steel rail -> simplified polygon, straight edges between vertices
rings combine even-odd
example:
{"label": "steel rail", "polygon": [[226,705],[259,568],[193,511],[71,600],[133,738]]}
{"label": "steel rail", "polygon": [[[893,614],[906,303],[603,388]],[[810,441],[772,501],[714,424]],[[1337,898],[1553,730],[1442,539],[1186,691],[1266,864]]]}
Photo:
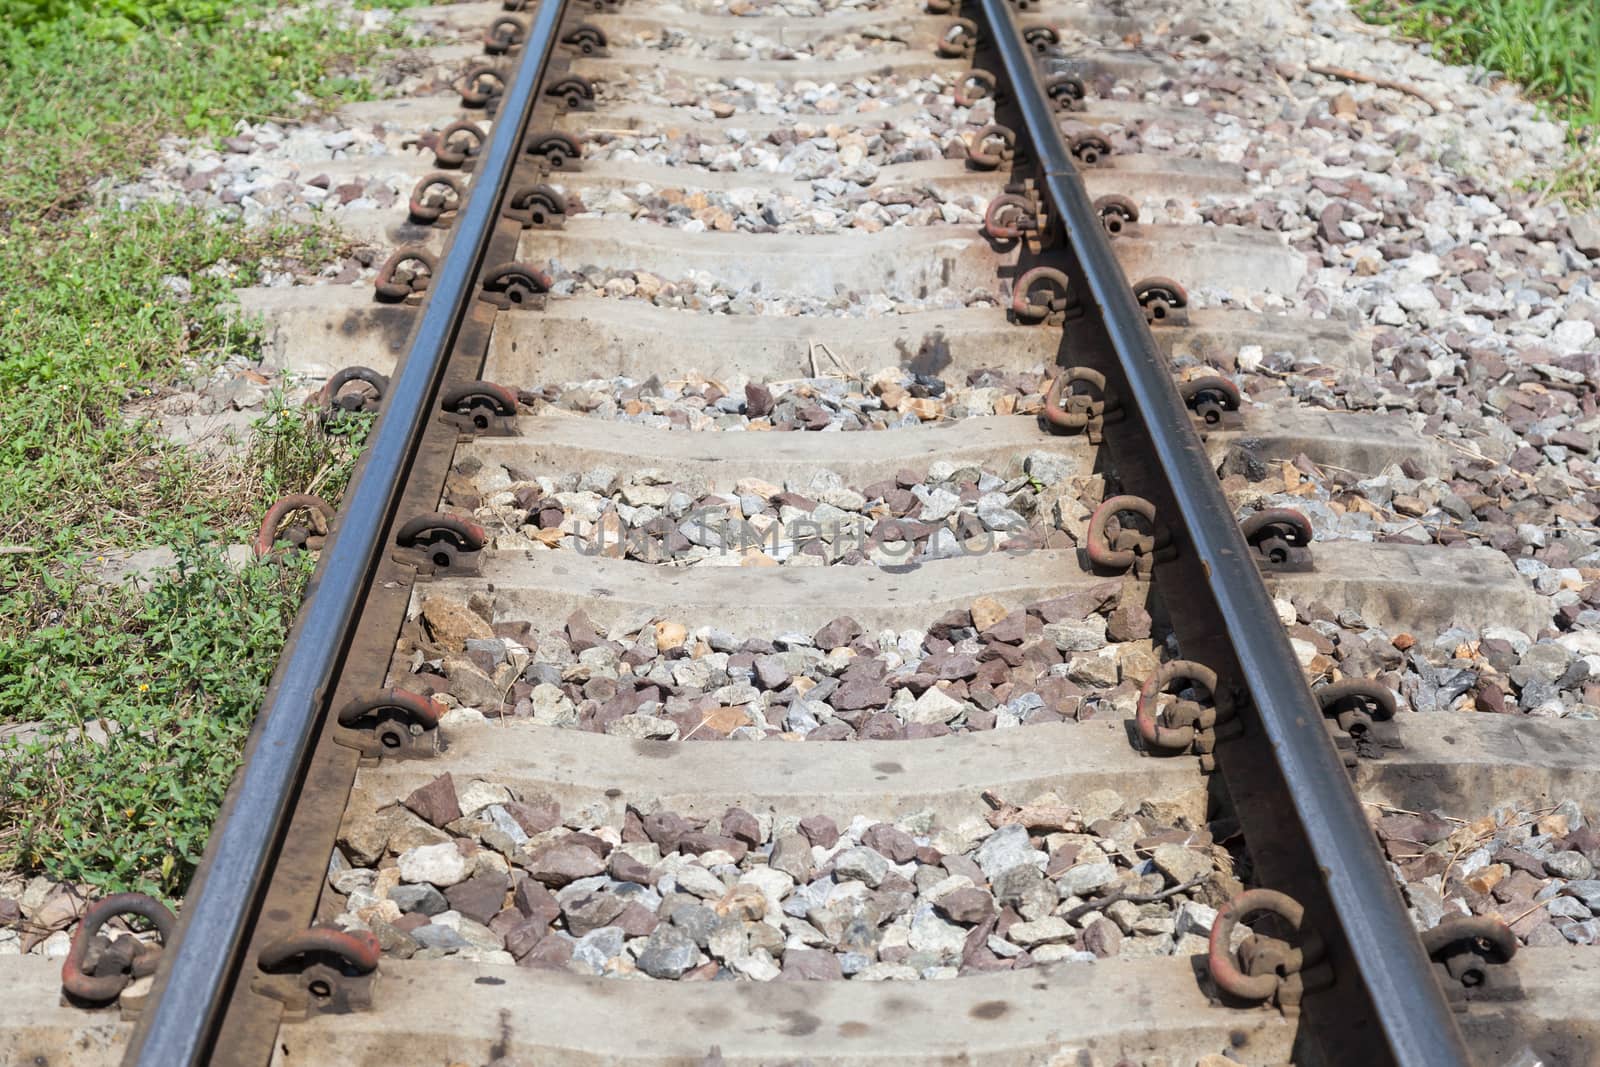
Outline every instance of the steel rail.
{"label": "steel rail", "polygon": [[474,298],[474,288],[564,14],[565,0],[540,0],[517,71],[501,100],[497,118],[454,229],[454,238],[421,311],[421,317],[357,471],[256,724],[228,809],[216,825],[201,874],[184,907],[175,945],[166,950],[151,1004],[124,1062],[142,1067],[173,1067],[206,1063],[231,990],[244,976],[247,935],[300,786],[305,767],[360,605],[366,594],[452,344]]}
{"label": "steel rail", "polygon": [[1042,183],[1088,286],[1087,300],[1099,314],[1138,411],[1192,547],[1206,568],[1206,578],[1279,770],[1328,893],[1341,936],[1357,964],[1378,1022],[1395,1062],[1406,1067],[1459,1067],[1472,1061],[1425,951],[1392,886],[1392,877],[1275,610],[1206,453],[1060,134],[1056,115],[1008,0],[977,0],[1039,165]]}

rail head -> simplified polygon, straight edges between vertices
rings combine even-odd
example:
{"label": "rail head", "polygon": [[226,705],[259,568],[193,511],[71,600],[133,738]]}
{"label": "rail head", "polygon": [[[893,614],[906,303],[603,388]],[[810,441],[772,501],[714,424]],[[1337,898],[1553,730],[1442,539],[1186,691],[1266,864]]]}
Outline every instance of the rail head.
{"label": "rail head", "polygon": [[1391,884],[1390,874],[1290,644],[1191,419],[1077,171],[1010,0],[974,0],[1031,143],[1045,191],[1088,288],[1085,301],[1100,318],[1126,383],[1124,399],[1141,412],[1152,452],[1178,510],[1190,549],[1196,554],[1268,744],[1326,888],[1338,929],[1332,932],[1348,946],[1395,1064],[1447,1067],[1471,1062],[1462,1036],[1417,935]]}
{"label": "rail head", "polygon": [[335,678],[436,393],[445,361],[474,297],[473,290],[566,9],[566,0],[544,0],[537,7],[514,78],[506,87],[494,127],[454,229],[454,239],[440,268],[362,459],[252,733],[247,753],[183,910],[174,946],[165,953],[150,1006],[143,1014],[124,1062],[142,1067],[175,1067],[207,1063],[226,1003],[244,972],[250,927],[300,788],[304,769]]}

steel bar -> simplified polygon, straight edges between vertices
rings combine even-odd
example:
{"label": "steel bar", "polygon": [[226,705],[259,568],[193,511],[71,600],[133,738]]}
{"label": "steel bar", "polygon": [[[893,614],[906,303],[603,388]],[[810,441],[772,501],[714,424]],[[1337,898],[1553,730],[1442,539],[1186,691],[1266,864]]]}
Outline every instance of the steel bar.
{"label": "steel bar", "polygon": [[201,876],[186,901],[175,947],[166,952],[153,1003],[146,1012],[126,1061],[146,1067],[204,1064],[233,984],[245,980],[247,934],[295,799],[312,742],[394,510],[422,430],[428,420],[441,371],[474,292],[477,277],[564,12],[565,0],[544,0],[538,6],[516,74],[500,102],[498,116],[457,222],[449,252],[432,284],[403,363],[390,388],[367,451],[347,493],[346,500],[260,714],[229,806],[215,828]]}
{"label": "steel bar", "polygon": [[1178,508],[1191,547],[1205,566],[1208,584],[1308,844],[1321,872],[1340,929],[1324,933],[1345,940],[1396,1064],[1459,1067],[1471,1059],[1427,957],[1392,884],[1392,878],[1265,587],[1257,571],[1215,473],[1060,134],[1055,114],[1008,0],[978,0],[983,17],[1040,167],[1043,184],[1089,289],[1078,298],[1100,316],[1126,380],[1129,399],[1142,415],[1152,450]]}

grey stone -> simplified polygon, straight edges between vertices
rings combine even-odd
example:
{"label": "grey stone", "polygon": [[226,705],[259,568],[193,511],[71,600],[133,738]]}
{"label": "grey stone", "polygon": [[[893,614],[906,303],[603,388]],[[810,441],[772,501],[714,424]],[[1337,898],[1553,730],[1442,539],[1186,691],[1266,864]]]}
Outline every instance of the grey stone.
{"label": "grey stone", "polygon": [[799,834],[788,834],[778,838],[768,859],[769,866],[790,875],[797,882],[806,882],[815,868],[810,844],[805,837]]}
{"label": "grey stone", "polygon": [[1092,614],[1083,619],[1065,619],[1043,626],[1043,636],[1052,641],[1061,652],[1089,652],[1105,647],[1107,643],[1106,621],[1102,616]]}
{"label": "grey stone", "polygon": [[844,977],[840,957],[832,952],[814,949],[791,949],[784,953],[781,980],[836,980]]}
{"label": "grey stone", "polygon": [[627,906],[627,899],[619,895],[605,892],[587,892],[562,902],[562,912],[570,932],[578,937],[611,924]]}
{"label": "grey stone", "polygon": [[1069,869],[1056,880],[1057,891],[1063,896],[1085,896],[1114,884],[1117,880],[1116,868],[1109,862],[1079,864]]}
{"label": "grey stone", "polygon": [[1012,824],[1000,828],[983,841],[973,857],[989,882],[993,883],[1001,873],[1021,865],[1032,865],[1042,870],[1048,859],[1047,854],[1032,847],[1026,827]]}
{"label": "grey stone", "polygon": [[1072,940],[1076,933],[1067,921],[1057,916],[1049,916],[1038,920],[1013,923],[1007,931],[1006,937],[1013,942],[1030,948],[1038,944],[1064,943]]}
{"label": "grey stone", "polygon": [[431,916],[439,914],[447,909],[447,903],[442,893],[432,885],[426,884],[417,885],[399,885],[389,891],[388,898],[398,906],[402,913],[418,913]]}
{"label": "grey stone", "polygon": [[1591,916],[1590,909],[1581,901],[1575,898],[1567,896],[1557,896],[1545,901],[1545,911],[1549,916],[1573,919],[1581,921],[1588,920]]}
{"label": "grey stone", "polygon": [[1171,885],[1183,884],[1210,875],[1214,869],[1209,856],[1201,851],[1177,844],[1162,844],[1154,849],[1151,858],[1155,866],[1168,880]]}
{"label": "grey stone", "polygon": [[624,932],[618,927],[605,927],[591,931],[577,940],[573,950],[573,959],[586,965],[596,974],[602,974],[606,963],[621,954],[625,938]]}
{"label": "grey stone", "polygon": [[1591,862],[1581,853],[1574,851],[1555,852],[1543,861],[1546,871],[1559,877],[1576,880],[1587,880],[1594,874],[1594,868]]}
{"label": "grey stone", "polygon": [[1056,890],[1039,869],[1031,864],[1024,863],[1004,871],[997,875],[992,882],[995,899],[1002,904],[1012,906],[1025,920],[1036,920],[1049,915],[1056,905],[1058,898]]}
{"label": "grey stone", "polygon": [[411,938],[423,949],[430,949],[442,953],[452,953],[468,947],[470,943],[455,930],[449,927],[430,923],[416,928],[410,931]]}
{"label": "grey stone", "polygon": [[835,856],[833,861],[836,877],[840,880],[852,879],[864,882],[870,887],[876,888],[883,880],[890,868],[889,860],[872,849],[860,846],[843,850]]}
{"label": "grey stone", "polygon": [[917,915],[912,922],[909,937],[910,948],[918,952],[927,952],[945,962],[959,960],[969,931],[965,927],[940,918],[931,908]]}
{"label": "grey stone", "polygon": [[1600,880],[1592,879],[1570,880],[1562,889],[1563,893],[1579,899],[1591,912],[1600,913]]}
{"label": "grey stone", "polygon": [[652,977],[662,979],[676,979],[696,965],[699,957],[698,947],[692,937],[680,927],[669,924],[662,924],[647,938],[643,949],[639,954],[636,961],[639,969]]}

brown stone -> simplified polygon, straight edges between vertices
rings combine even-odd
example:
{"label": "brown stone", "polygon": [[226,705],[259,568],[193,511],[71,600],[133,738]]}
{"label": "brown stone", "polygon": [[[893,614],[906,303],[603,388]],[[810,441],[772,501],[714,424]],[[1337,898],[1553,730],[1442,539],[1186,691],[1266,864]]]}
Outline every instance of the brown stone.
{"label": "brown stone", "polygon": [[1143,605],[1128,597],[1123,597],[1107,618],[1107,635],[1111,640],[1120,642],[1146,639],[1150,637],[1152,624],[1151,616]]}
{"label": "brown stone", "polygon": [[993,918],[996,911],[994,902],[989,893],[974,887],[967,887],[944,894],[935,902],[935,908],[952,921],[966,924],[981,923]]}
{"label": "brown stone", "polygon": [[629,937],[637,937],[648,936],[659,924],[659,919],[654,911],[638,903],[631,902],[612,920],[611,925],[618,927]]}
{"label": "brown stone", "polygon": [[840,833],[834,820],[824,815],[814,815],[802,819],[798,825],[798,829],[811,845],[830,849],[839,841]]}
{"label": "brown stone", "polygon": [[591,850],[580,846],[558,844],[542,850],[528,861],[528,871],[532,877],[549,886],[563,886],[575,880],[603,873],[606,868],[600,857]]}
{"label": "brown stone", "polygon": [[505,802],[502,806],[523,831],[531,836],[544,833],[561,824],[561,809],[559,803],[548,794],[533,794],[525,800]]}
{"label": "brown stone", "polygon": [[503,907],[509,885],[509,876],[497,871],[482,871],[460,883],[449,887],[443,892],[451,908],[474,921],[486,925]]}
{"label": "brown stone", "polygon": [[446,772],[413,791],[403,802],[405,807],[432,825],[441,828],[463,816],[450,772]]}
{"label": "brown stone", "polygon": [[741,860],[748,851],[748,846],[743,842],[734,838],[702,831],[693,831],[682,834],[677,845],[680,851],[686,854],[698,855],[710,851],[724,851],[733,856],[735,862]]}
{"label": "brown stone", "polygon": [[1099,958],[1115,957],[1120,951],[1123,935],[1115,923],[1103,916],[1096,919],[1085,928],[1078,940],[1082,947]]}
{"label": "brown stone", "polygon": [[970,608],[973,625],[981,632],[986,631],[1007,617],[1008,611],[997,599],[987,596],[980,596],[973,601]]}
{"label": "brown stone", "polygon": [[862,627],[852,618],[842,616],[832,620],[817,631],[813,638],[818,649],[830,650],[848,645],[863,633]]}
{"label": "brown stone", "polygon": [[574,943],[564,938],[544,936],[540,938],[529,952],[522,958],[518,960],[519,965],[549,969],[564,969],[566,964],[572,959]]}
{"label": "brown stone", "polygon": [[916,842],[909,834],[888,823],[877,823],[868,828],[862,835],[861,843],[883,855],[896,864],[906,863],[915,857],[917,850]]}
{"label": "brown stone", "polygon": [[741,808],[730,808],[724,813],[721,823],[722,835],[736,839],[751,847],[758,845],[763,841],[759,823],[755,816]]}
{"label": "brown stone", "polygon": [[519,962],[525,957],[545,938],[549,931],[549,923],[530,919],[523,921],[506,932],[504,936],[505,949]]}
{"label": "brown stone", "polygon": [[784,953],[782,970],[778,980],[793,981],[826,980],[838,980],[843,978],[841,967],[837,955],[830,951],[814,949],[792,949]]}
{"label": "brown stone", "polygon": [[421,607],[421,616],[433,641],[453,651],[461,651],[467,638],[491,640],[494,636],[493,629],[487,621],[465,605],[439,597],[430,597],[423,600]]}
{"label": "brown stone", "polygon": [[513,906],[530,921],[537,921],[548,927],[555,919],[560,911],[559,904],[554,895],[543,884],[530,878],[519,878],[513,896]]}
{"label": "brown stone", "polygon": [[609,876],[618,881],[647,885],[652,881],[650,867],[619,849],[612,852],[608,858],[607,869]]}

